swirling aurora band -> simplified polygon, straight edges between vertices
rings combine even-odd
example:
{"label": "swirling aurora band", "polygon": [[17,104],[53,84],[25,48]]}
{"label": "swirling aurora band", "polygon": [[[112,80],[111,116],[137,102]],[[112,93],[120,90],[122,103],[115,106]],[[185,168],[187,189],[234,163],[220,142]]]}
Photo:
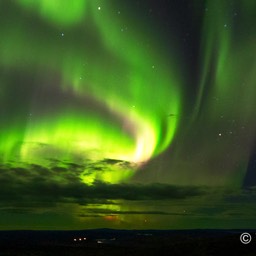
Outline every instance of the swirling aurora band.
{"label": "swirling aurora band", "polygon": [[[0,150],[2,163],[22,163],[44,165],[49,164],[47,159],[52,158],[70,162],[82,163],[89,160],[97,162],[103,159],[114,159],[131,163],[124,168],[110,165],[104,175],[97,171],[82,176],[85,182],[92,182],[97,179],[113,183],[128,180],[139,166],[169,149],[176,135],[183,134],[177,139],[175,156],[168,156],[168,169],[177,170],[167,174],[168,180],[178,184],[187,178],[187,183],[212,182],[219,185],[219,175],[215,174],[221,172],[223,182],[233,180],[240,186],[247,168],[255,135],[255,78],[256,74],[254,28],[256,2],[252,1],[204,1],[194,1],[195,10],[203,10],[200,34],[201,42],[196,41],[198,45],[198,53],[194,62],[198,73],[194,81],[190,79],[186,57],[181,59],[179,53],[182,48],[174,43],[168,49],[171,53],[164,55],[161,48],[162,42],[152,34],[146,34],[148,22],[140,22],[128,11],[119,12],[120,2],[111,1],[89,0],[64,1],[58,0],[17,0],[1,2],[1,27],[0,61],[2,74],[0,78],[1,88],[0,94],[1,116]],[[186,96],[191,93],[196,96],[188,99],[193,105],[188,111]],[[188,117],[186,122],[187,136],[181,124],[184,114]],[[189,156],[191,160],[187,162],[183,160],[183,156]],[[196,172],[198,178],[189,178]],[[170,28],[169,39],[174,31]],[[225,131],[226,136],[218,137]],[[196,144],[196,150],[190,147]],[[227,158],[223,152],[228,152]],[[243,151],[239,148],[242,143]]]}
{"label": "swirling aurora band", "polygon": [[132,1],[116,0],[0,0],[0,211],[1,229],[82,229],[103,227],[137,229],[223,228],[232,229],[255,228],[255,210],[256,94],[256,46],[255,42],[256,28],[256,0],[171,0],[167,1],[136,0]]}
{"label": "swirling aurora band", "polygon": [[[22,74],[34,77],[26,83],[10,79],[8,72],[2,77],[1,94],[3,106],[6,110],[3,114],[7,121],[1,125],[0,150],[4,164],[11,161],[44,165],[49,157],[61,160],[81,162],[86,160],[117,159],[139,165],[164,151],[171,143],[178,125],[181,102],[180,80],[155,50],[145,47],[143,36],[134,28],[123,33],[120,32],[122,21],[119,17],[112,15],[111,6],[105,1],[100,1],[88,0],[65,1],[61,0],[41,0],[37,1],[25,0],[15,1],[21,7],[17,13],[10,12],[8,20],[2,15],[0,58],[1,65],[7,67],[14,72],[18,69],[22,70]],[[126,170],[117,170],[113,169],[101,176],[94,174],[84,177],[84,182],[93,182],[95,178],[110,182],[117,182],[129,178],[134,172],[133,168]],[[22,95],[22,89],[17,89],[17,101],[16,112],[11,108],[8,102],[15,93],[11,95],[13,83],[30,91],[29,96]],[[37,30],[31,29],[36,15]],[[63,98],[53,104],[56,94]],[[18,24],[11,23],[10,16],[15,20],[19,20]],[[170,113],[175,114],[175,118],[167,118]]]}

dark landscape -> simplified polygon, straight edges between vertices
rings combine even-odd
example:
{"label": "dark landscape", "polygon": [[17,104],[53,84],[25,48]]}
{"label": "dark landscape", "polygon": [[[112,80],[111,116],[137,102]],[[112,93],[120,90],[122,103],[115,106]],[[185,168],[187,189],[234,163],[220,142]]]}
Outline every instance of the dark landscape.
{"label": "dark landscape", "polygon": [[95,230],[73,231],[0,231],[0,242],[1,248],[0,255],[63,255],[157,255],[249,255],[255,255],[256,249],[256,230],[249,230],[252,237],[251,243],[243,245],[240,241],[240,235],[244,232],[248,231],[238,230],[186,230],[182,231],[156,230],[122,230],[100,229]]}

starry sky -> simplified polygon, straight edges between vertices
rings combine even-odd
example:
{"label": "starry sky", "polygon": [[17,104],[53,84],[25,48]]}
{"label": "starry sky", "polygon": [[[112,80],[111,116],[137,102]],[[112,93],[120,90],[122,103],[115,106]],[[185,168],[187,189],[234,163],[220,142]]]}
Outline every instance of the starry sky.
{"label": "starry sky", "polygon": [[256,2],[249,0],[135,0],[128,1],[113,0],[5,0],[0,3],[0,229],[62,229],[114,228],[121,229],[179,229],[202,228],[256,228],[256,120],[255,116],[256,102]]}

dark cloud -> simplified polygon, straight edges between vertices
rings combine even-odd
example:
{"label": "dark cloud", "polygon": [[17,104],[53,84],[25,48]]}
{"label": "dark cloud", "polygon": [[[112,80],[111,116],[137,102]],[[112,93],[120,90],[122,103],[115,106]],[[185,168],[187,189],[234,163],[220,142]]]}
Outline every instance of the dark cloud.
{"label": "dark cloud", "polygon": [[93,215],[87,214],[81,214],[79,215],[78,216],[78,217],[83,218],[102,218],[102,215],[98,214]]}
{"label": "dark cloud", "polygon": [[[252,187],[247,189],[232,189],[211,187],[181,186],[176,186],[169,184],[165,184],[153,183],[149,184],[129,183],[111,184],[100,181],[96,181],[92,184],[85,184],[80,177],[81,174],[85,175],[93,171],[98,172],[104,172],[104,168],[109,168],[113,165],[119,165],[128,164],[121,161],[109,159],[104,159],[95,163],[89,162],[83,165],[66,162],[56,162],[52,161],[48,167],[37,165],[30,165],[19,167],[14,167],[9,164],[0,168],[0,212],[5,213],[23,214],[32,213],[37,214],[46,210],[50,212],[61,211],[65,211],[65,205],[69,208],[70,205],[76,205],[80,208],[74,215],[81,218],[96,218],[104,216],[130,216],[143,215],[160,216],[164,216],[200,218],[242,218],[246,219],[253,215],[256,209],[253,207],[256,197],[256,188]],[[242,203],[246,204],[248,209],[244,212],[239,208]],[[60,204],[62,210],[57,208]],[[128,207],[120,207],[125,204]],[[101,166],[101,171],[97,168]]]}
{"label": "dark cloud", "polygon": [[[1,202],[3,203],[12,201],[13,203],[17,202],[39,202],[37,203],[48,202],[56,203],[63,202],[72,202],[82,204],[86,204],[90,202],[106,202],[110,200],[154,200],[184,199],[201,195],[205,193],[203,189],[196,187],[181,187],[165,184],[111,184],[97,181],[90,185],[83,183],[80,177],[81,173],[86,176],[85,166],[78,165],[70,163],[66,164],[62,164],[62,166],[55,166],[45,167],[37,165],[28,165],[27,168],[23,167],[11,167],[9,166],[0,168],[0,194]],[[109,159],[105,159],[95,164],[96,168],[99,164],[104,166],[123,164],[123,161]],[[93,164],[90,162],[90,168],[93,169]],[[94,171],[98,171],[97,167]]]}
{"label": "dark cloud", "polygon": [[180,187],[167,184],[111,184],[103,183],[98,181],[91,186],[83,187],[82,190],[86,191],[90,195],[96,196],[97,198],[114,199],[137,200],[156,200],[183,199],[204,194],[204,192],[201,188],[195,187]]}
{"label": "dark cloud", "polygon": [[107,164],[108,165],[114,165],[128,168],[133,166],[130,162],[116,159],[112,159],[106,158],[102,160],[98,163],[105,165]]}
{"label": "dark cloud", "polygon": [[254,203],[256,200],[256,187],[252,187],[248,188],[245,188],[238,190],[231,191],[225,194],[224,197],[225,202],[230,203],[236,204],[237,202],[250,203]]}
{"label": "dark cloud", "polygon": [[162,211],[122,211],[118,211],[106,209],[99,209],[97,208],[93,209],[87,208],[86,211],[93,214],[98,213],[96,214],[109,215],[175,215],[187,215],[184,213],[173,213]]}
{"label": "dark cloud", "polygon": [[19,208],[17,207],[13,208],[15,207],[2,207],[1,209],[0,207],[0,211],[4,213],[10,213],[21,214],[25,214],[30,212],[34,210],[29,208],[31,207],[19,207]]}

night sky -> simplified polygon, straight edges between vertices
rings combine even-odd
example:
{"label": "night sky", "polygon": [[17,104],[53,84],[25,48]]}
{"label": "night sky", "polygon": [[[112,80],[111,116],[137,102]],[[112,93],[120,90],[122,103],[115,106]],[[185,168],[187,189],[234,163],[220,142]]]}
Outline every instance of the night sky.
{"label": "night sky", "polygon": [[0,229],[77,229],[100,228],[138,229],[235,228],[256,228],[256,21],[256,1],[248,0],[38,0],[2,0],[0,4]]}

